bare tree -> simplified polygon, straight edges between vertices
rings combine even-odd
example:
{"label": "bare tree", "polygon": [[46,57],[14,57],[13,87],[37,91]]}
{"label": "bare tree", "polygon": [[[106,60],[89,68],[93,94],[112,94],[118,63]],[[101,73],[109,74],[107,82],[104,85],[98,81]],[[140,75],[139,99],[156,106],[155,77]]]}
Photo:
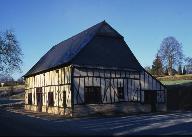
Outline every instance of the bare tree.
{"label": "bare tree", "polygon": [[192,57],[188,57],[184,59],[186,60],[185,61],[187,65],[191,65],[192,67]]}
{"label": "bare tree", "polygon": [[185,58],[185,64],[187,73],[192,74],[192,57],[189,57]]}
{"label": "bare tree", "polygon": [[17,83],[20,84],[24,84],[24,79],[25,78],[21,77],[17,79]]}
{"label": "bare tree", "polygon": [[179,65],[178,70],[178,74],[181,75],[182,75],[182,67],[183,66]]}
{"label": "bare tree", "polygon": [[11,74],[16,71],[21,71],[22,59],[22,51],[15,36],[13,32],[9,30],[5,31],[7,32],[1,34],[0,37],[0,74]]}
{"label": "bare tree", "polygon": [[144,69],[151,74],[151,67],[150,66],[146,66]]}
{"label": "bare tree", "polygon": [[160,56],[162,61],[164,65],[164,67],[167,67],[168,69],[168,73],[169,75],[173,75],[173,70],[174,66],[182,64],[183,58],[182,44],[177,41],[174,37],[171,36],[169,37],[164,38],[160,46],[160,48],[158,52],[159,57]]}

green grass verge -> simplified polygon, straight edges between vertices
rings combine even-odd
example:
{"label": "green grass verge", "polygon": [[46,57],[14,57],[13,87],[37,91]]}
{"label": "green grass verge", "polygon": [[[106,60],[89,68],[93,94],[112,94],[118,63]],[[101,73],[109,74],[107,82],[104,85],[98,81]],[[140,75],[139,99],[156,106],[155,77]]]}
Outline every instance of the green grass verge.
{"label": "green grass verge", "polygon": [[19,99],[24,100],[24,96],[25,96],[24,92],[14,95],[10,96],[9,99]]}
{"label": "green grass verge", "polygon": [[176,85],[181,84],[192,83],[192,80],[172,80],[174,81],[169,80],[167,81],[161,81],[162,84],[167,85]]}
{"label": "green grass verge", "polygon": [[167,76],[161,77],[157,77],[158,80],[163,81],[172,81],[185,80],[192,80],[192,74],[187,74],[185,75],[181,75]]}
{"label": "green grass verge", "polygon": [[12,87],[10,86],[8,86],[0,87],[0,92],[3,91],[9,90],[13,88],[15,89],[13,90],[24,89],[25,87],[25,85],[16,85]]}

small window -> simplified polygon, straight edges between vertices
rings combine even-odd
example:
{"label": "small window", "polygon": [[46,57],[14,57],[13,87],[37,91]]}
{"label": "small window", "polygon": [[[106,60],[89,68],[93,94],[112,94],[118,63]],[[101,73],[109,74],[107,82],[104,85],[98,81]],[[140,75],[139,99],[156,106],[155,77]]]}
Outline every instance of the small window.
{"label": "small window", "polygon": [[32,105],[32,93],[28,93],[28,104],[31,105]]}
{"label": "small window", "polygon": [[59,70],[55,70],[57,74],[58,72],[59,74]]}
{"label": "small window", "polygon": [[54,103],[53,92],[48,92],[48,106],[54,106]]}
{"label": "small window", "polygon": [[118,87],[117,89],[118,95],[119,100],[120,99],[124,99],[124,87]]}
{"label": "small window", "polygon": [[37,87],[36,89],[36,93],[42,93],[42,87]]}
{"label": "small window", "polygon": [[88,86],[90,87],[85,87],[84,99],[86,104],[98,104],[102,102],[101,91],[101,87],[95,86]]}

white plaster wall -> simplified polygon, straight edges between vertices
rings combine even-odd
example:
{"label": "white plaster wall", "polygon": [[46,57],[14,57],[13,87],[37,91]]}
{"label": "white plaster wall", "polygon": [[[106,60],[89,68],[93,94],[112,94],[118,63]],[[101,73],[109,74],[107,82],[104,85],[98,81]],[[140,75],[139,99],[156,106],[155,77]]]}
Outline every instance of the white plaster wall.
{"label": "white plaster wall", "polygon": [[36,87],[42,87],[42,100],[43,105],[47,106],[48,104],[48,92],[53,92],[54,96],[54,106],[64,107],[63,106],[63,91],[66,91],[66,101],[67,107],[71,107],[71,91],[70,89],[71,85],[63,85],[66,83],[70,83],[71,81],[71,68],[69,67],[66,67],[58,69],[58,73],[57,74],[56,70],[49,71],[44,73],[29,77],[25,79],[26,84],[25,91],[25,102],[27,105],[28,101],[28,93],[31,92],[32,94],[32,103],[33,105],[37,105],[36,98]]}
{"label": "white plaster wall", "polygon": [[[107,77],[108,79],[105,80],[104,78],[98,78],[86,77],[87,75],[87,70],[81,70],[75,69],[74,72],[74,76],[80,76],[83,78],[80,78],[80,85],[79,82],[79,78],[74,78],[74,104],[76,104],[77,103],[77,99],[76,99],[78,87],[79,87],[79,93],[81,98],[83,102],[78,102],[79,103],[84,103],[84,86],[99,86],[101,85],[101,92],[103,103],[111,103],[111,99],[112,99],[112,102],[119,102],[117,95],[117,87],[124,87],[124,91],[125,99],[120,101],[136,100],[136,97],[134,97],[134,93],[135,93],[137,89],[140,90],[140,85],[139,80],[128,79],[124,79],[121,77],[137,78],[139,78],[139,75],[124,73],[126,72],[122,72],[116,71],[116,77],[118,78],[115,78],[115,71],[109,71],[105,70],[94,71],[94,76],[96,76]],[[88,76],[93,76],[93,72],[92,70],[88,70]],[[104,92],[104,91],[106,86],[107,88],[107,92]],[[85,85],[84,84],[84,78],[81,76],[85,76]],[[139,102],[140,98],[140,94],[138,94],[139,99],[138,100]],[[111,81],[112,86],[109,86],[110,82]],[[110,79],[109,79],[110,76],[114,78]],[[111,91],[111,98],[110,96],[110,89]],[[103,95],[106,94],[106,96]],[[128,87],[128,91],[127,90]],[[127,95],[128,93],[128,97]],[[78,100],[79,101],[79,97]]]}
{"label": "white plaster wall", "polygon": [[[142,72],[140,76],[136,73],[121,72],[121,74],[120,75],[120,71],[116,71],[116,77],[118,77],[118,79],[115,78],[115,71],[97,70],[99,71],[94,70],[94,76],[110,77],[110,74],[113,78],[111,79],[112,84],[113,88],[111,87],[108,88],[106,93],[106,97],[104,98],[105,83],[105,79],[101,77],[101,91],[103,102],[104,103],[109,103],[111,102],[110,97],[110,89],[111,91],[112,101],[118,102],[119,101],[116,95],[114,97],[114,92],[117,91],[117,87],[120,86],[120,83],[124,88],[124,93],[125,97],[124,101],[144,101],[144,90],[165,90],[165,88],[155,79],[145,72]],[[88,76],[93,76],[93,70],[74,69],[74,76],[85,76],[85,85],[84,84],[84,78],[80,78],[80,85],[79,82],[79,78],[74,78],[74,104],[77,104],[77,98],[76,100],[77,93],[78,87],[80,96],[78,97],[78,103],[84,103],[84,86],[96,86],[100,86],[100,78],[98,78],[86,77],[87,75],[87,70],[88,72]],[[158,91],[157,100],[161,102],[163,97],[161,99],[159,95],[164,96],[164,91]],[[122,77],[135,78],[139,79],[140,78],[142,80],[128,79],[121,79],[120,76]],[[107,79],[106,82],[107,88],[110,82],[110,79]],[[142,92],[140,94],[140,90],[141,88]],[[113,83],[113,79],[114,77],[114,85]],[[117,80],[118,82],[118,86],[117,85]],[[80,102],[80,98],[82,99]],[[157,91],[153,91],[156,92],[157,92]]]}

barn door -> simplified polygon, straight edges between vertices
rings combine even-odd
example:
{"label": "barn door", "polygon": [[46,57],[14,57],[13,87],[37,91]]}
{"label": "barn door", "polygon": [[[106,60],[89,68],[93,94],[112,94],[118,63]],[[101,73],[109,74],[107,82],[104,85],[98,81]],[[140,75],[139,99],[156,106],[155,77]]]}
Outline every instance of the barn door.
{"label": "barn door", "polygon": [[157,95],[156,91],[148,90],[149,91],[144,91],[144,102],[147,104],[151,104],[151,112],[156,112],[156,105],[157,99]]}
{"label": "barn door", "polygon": [[38,88],[36,88],[36,92],[37,102],[38,112],[41,112],[42,110],[42,88],[40,87]]}
{"label": "barn door", "polygon": [[156,108],[157,96],[156,91],[152,91],[151,94],[151,112],[156,112]]}

